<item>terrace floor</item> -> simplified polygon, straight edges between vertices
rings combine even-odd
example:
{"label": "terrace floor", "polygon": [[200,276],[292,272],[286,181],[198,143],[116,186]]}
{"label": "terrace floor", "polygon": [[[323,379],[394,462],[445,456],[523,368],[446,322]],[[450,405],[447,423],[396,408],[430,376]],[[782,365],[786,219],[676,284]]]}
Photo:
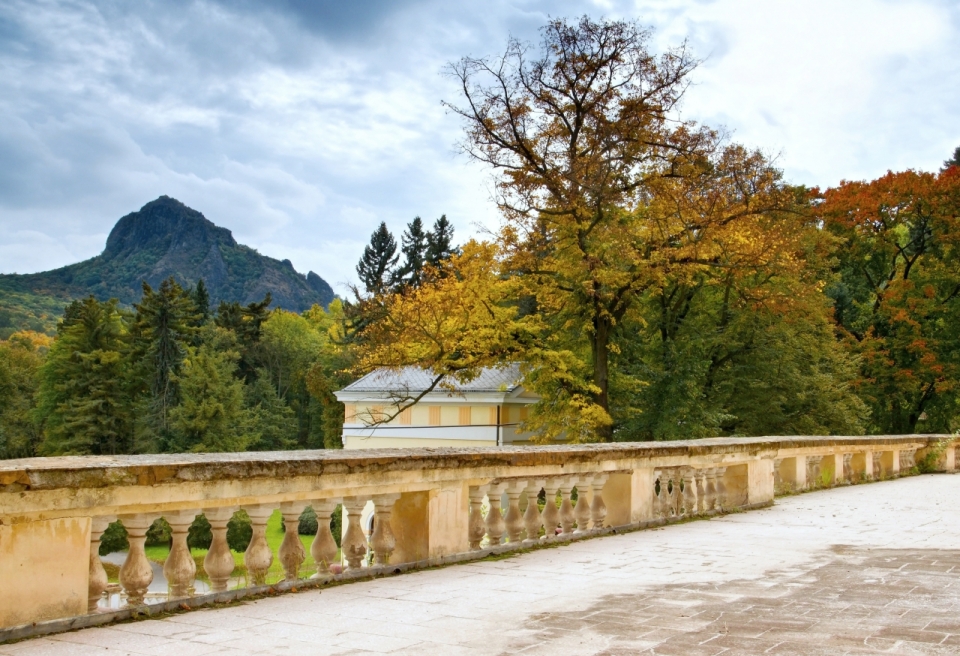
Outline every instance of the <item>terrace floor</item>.
{"label": "terrace floor", "polygon": [[0,646],[0,654],[26,656],[265,654],[528,654],[673,654],[687,656],[722,654],[960,654],[960,475],[929,475],[779,498],[773,508],[570,544],[509,557],[275,597],[221,608],[84,630]]}

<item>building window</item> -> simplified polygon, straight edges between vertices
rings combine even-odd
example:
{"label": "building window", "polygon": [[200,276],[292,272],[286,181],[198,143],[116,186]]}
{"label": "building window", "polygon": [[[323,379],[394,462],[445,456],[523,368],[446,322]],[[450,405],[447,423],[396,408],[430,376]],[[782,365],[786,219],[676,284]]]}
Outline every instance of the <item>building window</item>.
{"label": "building window", "polygon": [[441,410],[440,406],[429,406],[429,425],[434,426],[439,426],[441,422],[440,414],[441,415],[440,409]]}
{"label": "building window", "polygon": [[497,406],[493,406],[489,408],[489,419],[488,423],[491,425],[496,425],[498,422],[498,410]]}
{"label": "building window", "polygon": [[471,406],[459,407],[459,425],[463,426],[467,426],[471,425],[472,421],[471,414]]}
{"label": "building window", "polygon": [[400,412],[399,418],[400,424],[405,425],[412,425],[412,407],[407,407]]}
{"label": "building window", "polygon": [[372,407],[370,413],[370,418],[372,422],[381,422],[386,418],[386,414],[384,411],[384,406],[378,405]]}
{"label": "building window", "polygon": [[357,409],[355,404],[345,404],[345,423],[356,423],[356,415]]}

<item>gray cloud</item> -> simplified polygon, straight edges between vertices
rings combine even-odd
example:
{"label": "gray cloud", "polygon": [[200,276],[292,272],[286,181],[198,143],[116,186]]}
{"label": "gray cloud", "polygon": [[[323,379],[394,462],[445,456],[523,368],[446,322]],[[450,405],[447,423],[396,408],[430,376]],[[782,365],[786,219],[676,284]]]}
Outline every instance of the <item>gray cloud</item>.
{"label": "gray cloud", "polygon": [[739,140],[779,153],[789,176],[799,182],[824,185],[893,168],[937,166],[960,140],[955,118],[960,92],[958,9],[942,1],[852,0],[839,8],[825,0],[785,1],[774,6],[759,0],[592,2],[587,0],[494,2],[472,5],[426,0],[349,2],[185,0],[104,1],[9,0],[0,7],[0,271],[48,269],[98,253],[115,219],[163,193],[174,196],[235,232],[237,239],[275,257],[291,259],[299,270],[314,269],[333,284],[347,282],[364,243],[380,219],[397,232],[417,213],[428,220],[447,212],[463,237],[498,220],[486,188],[486,172],[455,153],[460,124],[440,106],[441,99],[457,99],[457,87],[440,73],[444,64],[461,56],[497,53],[509,34],[533,41],[548,16],[635,17],[656,27],[658,48],[688,40],[704,61],[685,107],[689,117],[731,127]]}

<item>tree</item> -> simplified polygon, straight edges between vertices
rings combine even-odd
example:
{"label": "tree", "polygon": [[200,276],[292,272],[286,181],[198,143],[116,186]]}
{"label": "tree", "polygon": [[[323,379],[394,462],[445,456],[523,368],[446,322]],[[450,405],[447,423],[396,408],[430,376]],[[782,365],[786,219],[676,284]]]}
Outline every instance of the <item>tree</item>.
{"label": "tree", "polygon": [[[296,425],[288,438],[301,448],[313,447],[322,445],[321,409],[308,390],[306,379],[310,370],[319,359],[327,344],[325,331],[307,317],[276,309],[264,323],[260,347],[262,374],[271,385],[275,394],[295,413]],[[306,313],[313,317],[322,308]]]}
{"label": "tree", "polygon": [[954,151],[952,158],[945,161],[943,165],[943,169],[944,171],[952,167],[960,167],[960,145]]}
{"label": "tree", "polygon": [[459,252],[453,244],[454,229],[445,214],[436,220],[431,231],[426,234],[427,243],[425,253],[425,262],[434,268],[439,269],[442,263]]}
{"label": "tree", "polygon": [[429,243],[429,234],[424,232],[422,219],[418,216],[409,223],[401,239],[402,244],[401,249],[405,259],[396,272],[396,284],[408,287],[417,287],[421,284],[424,265],[426,260]]}
{"label": "tree", "polygon": [[[211,335],[198,347],[189,347],[179,370],[170,376],[180,391],[181,402],[170,410],[169,424],[171,436],[168,441],[168,451],[223,452],[242,451],[259,439],[254,414],[244,406],[244,384],[235,375],[239,358],[238,351],[221,348],[232,339],[222,335]],[[213,331],[223,331],[216,327]]]}
{"label": "tree", "polygon": [[[511,40],[504,55],[496,60],[464,58],[449,69],[460,83],[466,104],[446,106],[463,118],[466,128],[464,151],[492,168],[504,224],[497,238],[505,275],[517,275],[521,286],[517,298],[527,298],[547,324],[553,349],[578,360],[558,378],[550,368],[534,367],[527,382],[548,398],[579,399],[586,390],[591,404],[587,413],[581,401],[567,404],[572,422],[588,415],[595,424],[577,439],[610,439],[614,433],[610,409],[611,354],[620,351],[616,331],[643,294],[662,285],[667,275],[690,282],[703,270],[720,267],[729,251],[735,266],[754,273],[784,253],[765,249],[793,227],[787,217],[797,200],[783,184],[779,172],[760,154],[735,146],[724,147],[716,132],[676,120],[674,114],[696,62],[682,46],[657,58],[647,50],[650,34],[629,22],[594,22],[585,17],[576,24],[554,19],[544,29],[540,56],[532,59],[528,46]],[[540,409],[555,411],[557,404],[544,403]],[[562,418],[555,416],[548,422],[554,427]]]}
{"label": "tree", "polygon": [[44,427],[44,438],[39,450],[44,455],[120,454],[129,452],[132,441],[132,412],[125,389],[127,368],[123,356],[126,346],[127,330],[115,299],[101,303],[91,296],[81,301],[75,301],[66,313],[68,319],[59,326],[59,337],[54,343],[40,371],[37,417]]}
{"label": "tree", "polygon": [[22,331],[14,333],[6,340],[0,340],[0,459],[31,457],[36,456],[43,434],[33,416],[34,399],[39,385],[39,372],[53,341],[49,336],[37,332]]}
{"label": "tree", "polygon": [[192,291],[191,296],[194,302],[198,315],[198,322],[202,325],[208,322],[211,316],[210,309],[211,303],[209,293],[203,279],[199,279],[195,287]]}
{"label": "tree", "polygon": [[368,294],[376,296],[383,294],[388,291],[393,277],[392,272],[398,261],[397,246],[394,238],[387,228],[385,222],[381,222],[378,228],[372,233],[370,244],[365,247],[362,257],[356,268],[357,273],[364,288]]}
{"label": "tree", "polygon": [[240,360],[238,368],[238,373],[247,383],[251,383],[256,378],[259,365],[259,350],[262,327],[269,315],[269,306],[273,302],[269,291],[261,302],[252,302],[243,307],[237,302],[220,302],[215,320],[217,326],[230,330],[237,338],[240,351]]}
{"label": "tree", "polygon": [[952,167],[937,174],[910,171],[891,173],[871,182],[846,182],[825,192],[818,213],[826,228],[844,242],[838,252],[837,281],[826,290],[835,301],[837,318],[863,361],[859,389],[872,409],[872,433],[946,432],[956,428],[960,417],[957,385],[960,369],[960,168]]}

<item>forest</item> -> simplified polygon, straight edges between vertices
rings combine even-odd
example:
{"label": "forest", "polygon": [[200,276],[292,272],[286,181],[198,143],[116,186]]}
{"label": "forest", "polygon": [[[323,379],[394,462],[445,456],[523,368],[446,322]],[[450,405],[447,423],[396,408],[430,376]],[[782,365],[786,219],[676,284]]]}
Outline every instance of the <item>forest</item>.
{"label": "forest", "polygon": [[212,308],[203,280],[186,289],[173,280],[143,287],[143,297],[131,307],[90,297],[69,304],[52,336],[21,330],[0,341],[0,458],[62,455],[339,448],[343,411],[332,393],[375,367],[423,366],[441,389],[472,378],[484,367],[519,362],[526,386],[541,396],[526,424],[542,438],[582,442],[686,439],[715,436],[936,433],[960,430],[960,147],[937,170],[889,172],[872,181],[841,181],[826,190],[793,184],[764,152],[735,143],[718,129],[679,119],[678,110],[699,62],[683,47],[657,54],[649,50],[651,34],[633,22],[556,19],[543,28],[539,49],[511,40],[499,57],[461,59],[446,70],[463,93],[447,106],[464,124],[461,150],[489,171],[502,223],[485,237],[454,246],[452,224],[443,215],[428,231],[419,217],[408,223],[399,243],[382,222],[356,265],[359,284],[347,298],[296,313],[270,308],[270,297],[254,303],[222,302]]}

